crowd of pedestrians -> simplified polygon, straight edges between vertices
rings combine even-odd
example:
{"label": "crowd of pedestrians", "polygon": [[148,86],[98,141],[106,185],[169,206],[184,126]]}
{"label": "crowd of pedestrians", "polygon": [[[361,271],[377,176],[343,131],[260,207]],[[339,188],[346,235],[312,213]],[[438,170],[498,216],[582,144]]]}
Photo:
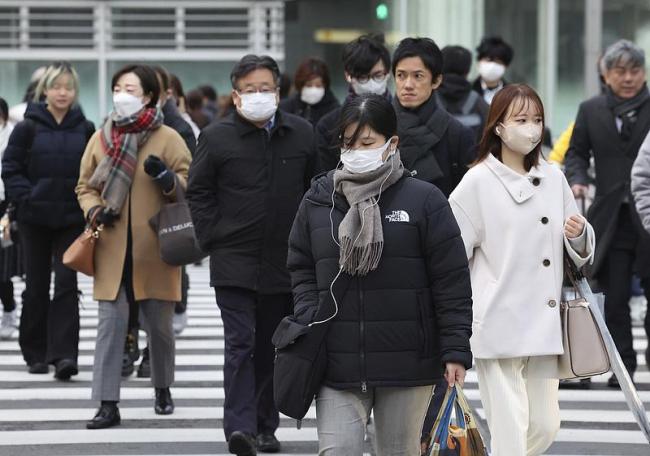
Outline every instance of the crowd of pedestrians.
{"label": "crowd of pedestrians", "polygon": [[[552,444],[560,425],[557,358],[563,351],[560,317],[565,257],[587,272],[594,285],[605,293],[605,319],[631,377],[637,369],[629,306],[633,276],[637,276],[650,297],[650,107],[643,49],[624,39],[607,48],[600,59],[603,92],[579,105],[577,116],[550,157],[565,169],[547,161],[550,138],[541,99],[532,87],[503,79],[515,56],[512,47],[499,37],[485,37],[476,49],[478,78],[471,82],[472,52],[460,46],[439,47],[431,38],[404,38],[391,55],[380,36],[363,35],[343,47],[343,75],[331,75],[323,59],[309,56],[297,65],[292,86],[271,56],[245,55],[230,73],[231,93],[219,96],[209,84],[186,92],[180,80],[161,66],[135,64],[122,67],[111,79],[112,107],[96,131],[79,106],[80,78],[71,64],[57,61],[35,72],[21,104],[11,108],[0,98],[0,148],[2,153],[0,295],[3,307],[0,338],[9,339],[18,325],[20,349],[29,372],[68,380],[78,374],[79,304],[77,273],[64,264],[63,254],[87,225],[100,230],[94,253],[93,297],[99,305],[91,391],[99,409],[85,426],[98,430],[119,425],[120,380],[133,374],[152,379],[155,414],[174,414],[175,337],[186,327],[189,278],[183,265],[166,263],[160,255],[160,234],[149,223],[168,203],[187,201],[198,245],[210,261],[210,281],[224,326],[224,431],[230,453],[242,456],[281,451],[275,434],[281,420],[274,399],[274,334],[284,317],[306,327],[326,324],[326,368],[315,400],[320,455],[361,455],[371,415],[376,429],[375,449],[379,455],[426,453],[429,432],[447,385],[463,384],[467,370],[474,366],[495,456],[540,455]],[[331,78],[344,76],[349,88],[341,103],[333,93]],[[13,288],[14,277],[24,277],[26,288],[17,306]],[[595,186],[595,196],[587,214],[575,202],[590,197]],[[613,374],[607,386],[620,387]],[[147,341],[137,340],[141,328]],[[650,314],[644,328],[650,334]]]}

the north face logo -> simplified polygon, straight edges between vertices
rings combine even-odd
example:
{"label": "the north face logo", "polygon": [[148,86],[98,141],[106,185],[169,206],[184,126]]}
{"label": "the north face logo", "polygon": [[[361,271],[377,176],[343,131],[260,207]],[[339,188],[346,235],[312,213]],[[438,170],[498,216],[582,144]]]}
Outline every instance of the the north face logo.
{"label": "the north face logo", "polygon": [[406,211],[402,210],[396,210],[391,213],[386,215],[385,214],[385,219],[389,221],[390,222],[409,222],[410,220],[409,214]]}

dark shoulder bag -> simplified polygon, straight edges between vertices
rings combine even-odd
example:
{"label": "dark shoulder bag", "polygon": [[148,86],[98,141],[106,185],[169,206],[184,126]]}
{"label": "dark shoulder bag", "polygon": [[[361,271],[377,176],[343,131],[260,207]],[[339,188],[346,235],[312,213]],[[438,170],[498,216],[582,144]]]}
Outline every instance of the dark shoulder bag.
{"label": "dark shoulder bag", "polygon": [[149,220],[149,224],[158,235],[160,255],[164,262],[173,266],[181,266],[193,263],[200,260],[206,256],[199,247],[188,204],[185,199],[185,194],[177,179],[175,185],[176,202],[165,204],[157,214]]}

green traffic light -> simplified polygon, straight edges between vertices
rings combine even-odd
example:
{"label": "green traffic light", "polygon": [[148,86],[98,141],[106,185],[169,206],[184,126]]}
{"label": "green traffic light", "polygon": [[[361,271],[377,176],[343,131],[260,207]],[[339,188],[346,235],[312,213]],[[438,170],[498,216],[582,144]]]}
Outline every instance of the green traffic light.
{"label": "green traffic light", "polygon": [[376,16],[378,20],[386,20],[388,17],[389,12],[388,7],[385,3],[380,3],[376,8]]}

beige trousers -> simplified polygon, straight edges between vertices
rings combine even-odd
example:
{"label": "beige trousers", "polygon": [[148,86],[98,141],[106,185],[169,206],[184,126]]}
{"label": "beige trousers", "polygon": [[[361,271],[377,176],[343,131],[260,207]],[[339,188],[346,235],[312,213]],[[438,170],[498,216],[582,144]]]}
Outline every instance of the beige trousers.
{"label": "beige trousers", "polygon": [[481,399],[485,412],[491,436],[491,456],[533,456],[540,455],[551,446],[560,426],[557,368],[557,356],[537,356],[533,357],[499,359],[475,359]]}

